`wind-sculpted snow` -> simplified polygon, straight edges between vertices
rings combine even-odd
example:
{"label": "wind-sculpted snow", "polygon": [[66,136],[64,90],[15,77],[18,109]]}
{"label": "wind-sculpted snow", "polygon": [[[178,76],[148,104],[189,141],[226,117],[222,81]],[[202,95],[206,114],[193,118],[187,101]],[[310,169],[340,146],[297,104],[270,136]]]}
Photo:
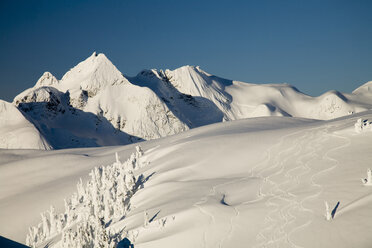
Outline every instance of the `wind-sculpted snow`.
{"label": "wind-sculpted snow", "polygon": [[52,205],[50,211],[41,214],[42,221],[39,225],[29,228],[29,233],[26,239],[26,244],[33,247],[36,247],[51,240],[55,237],[61,235],[60,247],[115,247],[119,241],[125,238],[126,234],[126,230],[113,230],[108,227],[115,222],[124,219],[127,213],[131,211],[131,198],[143,185],[148,179],[141,174],[135,176],[135,171],[147,164],[140,159],[143,154],[141,147],[137,145],[136,150],[127,161],[121,163],[116,153],[116,162],[111,165],[98,167],[94,168],[90,173],[90,179],[84,187],[81,178],[77,186],[77,192],[73,194],[71,198],[65,200],[65,212],[58,215]]}
{"label": "wind-sculpted snow", "polygon": [[[134,77],[124,76],[105,55],[95,53],[71,69],[59,81],[49,72],[45,72],[35,85],[16,96],[13,102],[37,128],[55,149],[63,148],[125,144],[173,135],[193,128],[220,122],[247,118],[269,116],[281,116],[328,120],[372,109],[371,82],[366,83],[350,94],[333,91],[327,92],[317,97],[308,96],[289,84],[254,84],[225,79],[209,74],[197,66],[184,66],[174,70],[144,70]],[[47,121],[45,116],[56,116],[56,109],[72,110],[79,114],[61,116],[58,121]],[[31,103],[43,103],[53,108],[37,108]],[[89,132],[83,132],[88,125]],[[64,120],[69,125],[63,125]],[[61,101],[61,97],[68,100]]]}

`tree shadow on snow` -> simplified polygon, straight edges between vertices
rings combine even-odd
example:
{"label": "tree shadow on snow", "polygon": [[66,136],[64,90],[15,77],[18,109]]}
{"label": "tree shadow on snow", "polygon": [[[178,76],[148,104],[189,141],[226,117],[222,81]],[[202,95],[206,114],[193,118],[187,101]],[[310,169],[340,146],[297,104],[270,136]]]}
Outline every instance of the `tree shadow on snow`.
{"label": "tree shadow on snow", "polygon": [[149,223],[153,222],[158,215],[159,215],[160,211],[160,209],[149,221]]}
{"label": "tree shadow on snow", "polygon": [[142,189],[144,187],[144,183],[148,181],[156,172],[154,172],[150,174],[150,175],[146,177],[145,178],[143,174],[140,175],[134,187],[134,190],[132,191],[137,191],[138,189]]}

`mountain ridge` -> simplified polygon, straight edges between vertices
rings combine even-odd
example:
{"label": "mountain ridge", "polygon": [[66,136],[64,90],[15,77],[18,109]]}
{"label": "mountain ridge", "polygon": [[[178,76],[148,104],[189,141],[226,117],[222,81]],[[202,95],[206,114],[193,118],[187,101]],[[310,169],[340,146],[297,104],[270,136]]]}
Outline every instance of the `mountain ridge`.
{"label": "mountain ridge", "polygon": [[[59,80],[48,71],[43,74],[34,86],[22,92],[14,98],[13,103],[35,126],[46,140],[54,144],[53,148],[66,148],[92,146],[121,145],[139,141],[159,138],[185,131],[189,129],[218,122],[265,116],[280,116],[327,120],[367,110],[372,108],[372,94],[369,81],[348,95],[337,91],[329,91],[317,97],[306,95],[290,84],[254,84],[226,79],[207,73],[198,66],[183,66],[174,70],[143,70],[134,77],[124,76],[104,54],[96,52],[72,68]],[[60,139],[61,135],[68,138]]]}

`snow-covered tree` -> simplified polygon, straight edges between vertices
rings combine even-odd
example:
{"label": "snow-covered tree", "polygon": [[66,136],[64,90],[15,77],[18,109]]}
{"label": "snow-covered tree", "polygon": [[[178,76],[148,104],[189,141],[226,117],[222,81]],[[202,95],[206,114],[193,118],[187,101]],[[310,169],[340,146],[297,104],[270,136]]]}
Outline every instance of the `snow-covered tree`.
{"label": "snow-covered tree", "polygon": [[363,123],[361,118],[360,117],[354,125],[355,129],[355,130],[358,134],[359,133],[362,131],[363,127]]}
{"label": "snow-covered tree", "polygon": [[326,220],[330,221],[332,218],[331,213],[328,202],[325,201],[326,215],[325,214]]}
{"label": "snow-covered tree", "polygon": [[368,119],[364,120],[363,121],[360,117],[354,125],[356,133],[360,133],[367,130],[372,131],[372,127],[371,122],[368,121]]}
{"label": "snow-covered tree", "polygon": [[77,185],[77,190],[78,200],[80,203],[83,202],[84,198],[86,194],[83,184],[81,177]]}
{"label": "snow-covered tree", "polygon": [[116,161],[117,164],[121,164],[120,160],[119,159],[118,153],[116,151],[115,155]]}
{"label": "snow-covered tree", "polygon": [[50,224],[50,235],[55,235],[53,234],[57,233],[57,227],[58,217],[55,211],[55,209],[52,205],[50,208],[49,214]]}
{"label": "snow-covered tree", "polygon": [[336,212],[340,204],[339,200],[331,212],[328,204],[325,200],[326,213],[325,218],[326,216],[326,220],[330,221],[330,220],[335,218]]}
{"label": "snow-covered tree", "polygon": [[48,237],[50,233],[50,223],[46,215],[46,213],[41,213],[43,233],[43,237]]}
{"label": "snow-covered tree", "polygon": [[367,178],[363,179],[362,180],[363,184],[367,186],[372,186],[372,172],[370,168],[368,168],[367,171]]}
{"label": "snow-covered tree", "polygon": [[142,146],[137,145],[136,148],[136,157],[137,159],[143,155],[144,153],[141,147]]}
{"label": "snow-covered tree", "polygon": [[148,226],[149,222],[149,216],[147,211],[145,209],[144,214],[144,225],[145,227]]}

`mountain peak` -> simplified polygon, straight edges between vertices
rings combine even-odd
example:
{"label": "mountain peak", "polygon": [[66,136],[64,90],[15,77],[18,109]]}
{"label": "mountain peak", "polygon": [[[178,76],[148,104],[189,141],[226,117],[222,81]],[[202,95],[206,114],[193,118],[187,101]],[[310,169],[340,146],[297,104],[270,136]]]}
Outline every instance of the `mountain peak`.
{"label": "mountain peak", "polygon": [[86,59],[78,64],[67,72],[62,78],[60,82],[61,90],[64,91],[71,89],[81,89],[88,90],[92,89],[96,90],[107,85],[112,85],[123,81],[127,81],[122,74],[103,53],[98,53],[94,52],[91,56]]}
{"label": "mountain peak", "polygon": [[44,72],[42,76],[39,79],[35,85],[37,87],[48,86],[52,86],[58,84],[58,81],[50,72],[46,71],[48,72]]}

